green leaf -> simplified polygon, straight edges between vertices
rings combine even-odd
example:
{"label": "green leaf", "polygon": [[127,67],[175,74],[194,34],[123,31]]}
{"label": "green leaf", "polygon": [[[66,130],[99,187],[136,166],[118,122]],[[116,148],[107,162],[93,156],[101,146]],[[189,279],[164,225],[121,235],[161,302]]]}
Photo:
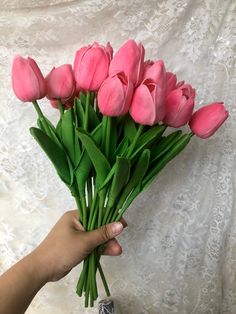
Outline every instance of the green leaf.
{"label": "green leaf", "polygon": [[135,127],[135,122],[133,120],[130,116],[131,115],[127,115],[125,118],[124,125],[124,136],[129,139],[130,143],[134,140],[133,139],[135,136],[137,132],[136,125]]}
{"label": "green leaf", "polygon": [[129,141],[128,139],[124,137],[122,141],[120,142],[118,146],[114,152],[111,157],[111,164],[114,164],[116,160],[116,156],[124,156],[126,152],[129,145]]}
{"label": "green leaf", "polygon": [[99,188],[105,179],[107,175],[111,169],[110,165],[107,159],[101,151],[94,140],[90,134],[81,128],[77,128],[78,135],[92,162],[96,171],[97,176],[96,179],[96,184],[97,188]]}
{"label": "green leaf", "polygon": [[122,207],[125,201],[133,189],[141,183],[145,175],[149,165],[150,157],[150,151],[149,149],[145,149],[141,154],[137,162],[134,167],[134,170],[133,170],[129,181],[122,192],[122,193],[119,198],[119,201],[117,205],[117,209],[123,208]]}
{"label": "green leaf", "polygon": [[67,160],[67,156],[65,152],[51,139],[42,131],[40,129],[32,127],[31,129],[30,127],[30,132],[35,139],[47,155],[53,164],[56,169],[57,172],[61,179],[69,186],[70,186],[72,179],[71,181],[71,176],[70,171]]}
{"label": "green leaf", "polygon": [[111,188],[109,193],[108,202],[107,204],[110,209],[114,204],[116,200],[122,189],[127,182],[129,178],[130,172],[130,163],[129,159],[122,157],[117,156],[116,164],[114,176],[112,182]]}
{"label": "green leaf", "polygon": [[134,158],[141,150],[142,152],[144,148],[148,148],[150,144],[151,144],[155,141],[156,141],[161,137],[164,132],[166,128],[166,126],[164,125],[158,125],[156,126],[151,128],[143,134],[140,137],[137,142],[135,146],[135,150],[131,157],[132,158]]}
{"label": "green leaf", "polygon": [[151,156],[152,162],[154,162],[161,156],[167,152],[179,139],[182,134],[182,133],[181,129],[170,134],[164,138],[153,147],[151,151]]}
{"label": "green leaf", "polygon": [[92,106],[91,104],[89,107],[89,122],[88,120],[89,124],[88,123],[89,127],[90,132],[91,131],[95,128],[100,124],[100,121],[93,107]]}
{"label": "green leaf", "polygon": [[169,161],[170,161],[182,151],[186,146],[189,142],[192,136],[191,134],[184,134],[179,138],[178,142],[174,145],[163,155],[160,158],[154,166],[149,170],[142,183],[141,190],[142,191],[148,187],[155,178],[162,168],[164,168]]}
{"label": "green leaf", "polygon": [[74,135],[73,116],[73,109],[71,108],[64,112],[64,114],[61,119],[61,135],[63,144],[69,156],[73,163],[75,162],[74,153],[75,155],[74,148]]}
{"label": "green leaf", "polygon": [[78,127],[83,127],[84,121],[84,115],[85,115],[83,107],[80,99],[78,98],[76,98],[74,102],[75,111],[77,124],[75,125]]}

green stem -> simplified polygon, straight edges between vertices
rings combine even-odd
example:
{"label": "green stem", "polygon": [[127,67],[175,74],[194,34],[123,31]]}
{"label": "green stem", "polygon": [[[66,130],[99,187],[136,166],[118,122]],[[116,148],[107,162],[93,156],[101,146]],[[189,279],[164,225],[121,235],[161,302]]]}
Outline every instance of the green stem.
{"label": "green stem", "polygon": [[83,265],[83,269],[80,275],[78,283],[77,282],[76,292],[81,298],[82,294],[84,287],[86,287],[87,278],[88,274],[87,276],[88,268],[88,259],[87,257],[84,261]]}
{"label": "green stem", "polygon": [[62,103],[61,99],[58,99],[58,106],[60,113],[60,114],[61,120],[64,114],[64,107]]}
{"label": "green stem", "polygon": [[128,150],[127,156],[125,157],[129,158],[132,154],[138,139],[142,132],[144,127],[143,125],[139,125],[138,129],[132,142]]}
{"label": "green stem", "polygon": [[88,202],[88,206],[91,211],[91,209],[93,196],[92,193],[92,179],[89,175],[87,182],[87,188]]}
{"label": "green stem", "polygon": [[77,208],[79,213],[79,217],[82,222],[83,220],[82,205],[79,197],[77,196],[75,196],[75,200],[77,205]]}
{"label": "green stem", "polygon": [[111,296],[108,286],[108,285],[106,281],[106,279],[101,266],[99,259],[97,260],[98,268],[99,272],[102,280],[103,282],[104,287],[108,298],[109,297]]}
{"label": "green stem", "polygon": [[87,229],[87,213],[86,200],[84,195],[81,195],[80,197],[81,201],[83,216],[82,214],[83,218],[83,226],[86,231]]}
{"label": "green stem", "polygon": [[92,204],[90,210],[89,220],[88,225],[88,230],[94,230],[91,228],[94,214],[94,211],[96,207],[98,193],[97,190],[95,190],[94,195],[92,202]]}
{"label": "green stem", "polygon": [[102,123],[102,135],[101,148],[103,153],[105,153],[106,147],[106,137],[107,121],[108,121],[107,118],[108,118],[107,116],[103,116]]}
{"label": "green stem", "polygon": [[90,92],[87,92],[86,97],[86,104],[85,111],[84,124],[84,128],[87,132],[88,128],[89,113],[90,99]]}
{"label": "green stem", "polygon": [[111,132],[112,122],[112,118],[109,116],[107,116],[106,130],[105,141],[105,154],[107,158],[109,158],[110,152],[110,140]]}
{"label": "green stem", "polygon": [[32,102],[37,113],[39,118],[41,121],[45,130],[46,134],[49,136],[51,136],[51,132],[47,122],[44,115],[39,106],[37,100],[36,100]]}

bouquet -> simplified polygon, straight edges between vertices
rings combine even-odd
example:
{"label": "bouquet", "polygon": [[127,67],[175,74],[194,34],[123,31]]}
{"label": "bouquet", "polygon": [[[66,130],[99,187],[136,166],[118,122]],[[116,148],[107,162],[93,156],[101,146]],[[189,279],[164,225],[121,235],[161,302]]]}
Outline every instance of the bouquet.
{"label": "bouquet", "polygon": [[[106,47],[96,43],[79,49],[76,53],[73,67],[67,64],[55,68],[44,78],[35,61],[31,58],[15,57],[12,68],[12,86],[17,97],[24,102],[32,102],[38,116],[37,127],[31,127],[30,132],[52,162],[60,178],[69,189],[77,204],[80,220],[85,230],[89,231],[115,221],[119,221],[135,198],[150,185],[162,168],[184,149],[194,135],[204,139],[210,137],[222,124],[229,117],[223,103],[217,102],[206,105],[193,113],[194,108],[195,90],[192,86],[184,81],[177,82],[175,73],[167,72],[163,61],[144,61],[144,46],[129,39],[113,56],[113,50],[109,42]],[[85,295],[85,306],[93,306],[98,296],[96,275],[99,271],[108,297],[110,293],[101,264],[101,250],[98,248],[85,259],[76,290],[79,296]],[[52,106],[58,109],[60,114],[57,126],[53,125],[43,113],[37,101],[47,96]],[[191,130],[185,134],[179,128],[188,124]]]}

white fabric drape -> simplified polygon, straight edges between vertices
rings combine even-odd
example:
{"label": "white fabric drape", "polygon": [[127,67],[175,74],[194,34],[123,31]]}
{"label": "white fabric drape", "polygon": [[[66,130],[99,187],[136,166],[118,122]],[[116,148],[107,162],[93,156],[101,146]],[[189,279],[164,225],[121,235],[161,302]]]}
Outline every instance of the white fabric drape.
{"label": "white fabric drape", "polygon": [[[0,272],[4,271],[15,262],[33,249],[44,237],[63,212],[76,207],[73,200],[65,186],[60,182],[51,165],[28,131],[30,126],[35,125],[36,115],[30,104],[21,104],[15,97],[11,88],[10,70],[13,56],[19,54],[35,58],[45,75],[53,67],[65,63],[72,63],[76,49],[95,40],[104,44],[109,40],[116,50],[128,37],[143,42],[146,48],[146,58],[164,59],[168,70],[176,72],[180,81],[184,79],[197,89],[196,107],[212,101],[221,100],[225,102],[231,117],[217,134],[208,140],[193,139],[185,151],[162,171],[155,183],[133,203],[126,215],[129,227],[120,238],[124,253],[120,258],[103,257],[103,264],[116,306],[116,313],[129,314],[165,314],[236,313],[236,215],[234,186],[236,182],[236,69],[235,65],[236,51],[236,2],[232,0],[130,0],[82,0],[78,1],[62,0],[0,0],[0,241]],[[80,265],[60,282],[48,284],[39,293],[28,310],[28,314],[97,313],[97,309],[83,309],[83,300],[74,293],[80,270]],[[44,102],[41,108],[55,122],[58,112]],[[101,285],[101,298],[104,294]]]}

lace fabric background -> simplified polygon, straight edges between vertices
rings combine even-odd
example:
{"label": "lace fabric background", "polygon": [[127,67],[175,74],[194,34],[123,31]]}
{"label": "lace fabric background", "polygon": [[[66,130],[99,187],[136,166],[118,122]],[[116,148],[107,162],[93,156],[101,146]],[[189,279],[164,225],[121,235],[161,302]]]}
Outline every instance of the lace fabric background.
{"label": "lace fabric background", "polygon": [[[31,104],[20,104],[11,91],[10,74],[12,58],[17,53],[35,58],[45,74],[54,66],[73,61],[76,49],[95,40],[105,44],[109,40],[116,50],[124,40],[131,38],[142,41],[146,48],[146,58],[163,58],[169,70],[177,72],[179,80],[185,79],[197,89],[197,107],[210,101],[221,100],[225,102],[230,113],[230,118],[217,134],[206,141],[194,138],[185,151],[164,169],[150,188],[136,199],[126,215],[129,227],[119,239],[123,247],[123,254],[120,258],[103,257],[103,264],[116,306],[116,313],[129,314],[165,314],[178,313],[185,314],[236,313],[236,215],[234,186],[236,182],[236,69],[235,65],[236,51],[236,0],[132,0],[89,0],[85,1],[55,0],[0,0],[0,194],[0,272],[4,271],[34,248],[44,237],[65,210],[76,208],[73,200],[65,186],[60,182],[50,163],[28,132],[30,126],[35,125],[36,115]],[[83,309],[83,301],[75,293],[75,287],[80,271],[80,265],[60,282],[47,284],[38,294],[28,310],[28,314],[97,313],[97,309]],[[52,120],[56,121],[58,112],[45,103],[42,108]],[[104,296],[101,285],[101,297]]]}

